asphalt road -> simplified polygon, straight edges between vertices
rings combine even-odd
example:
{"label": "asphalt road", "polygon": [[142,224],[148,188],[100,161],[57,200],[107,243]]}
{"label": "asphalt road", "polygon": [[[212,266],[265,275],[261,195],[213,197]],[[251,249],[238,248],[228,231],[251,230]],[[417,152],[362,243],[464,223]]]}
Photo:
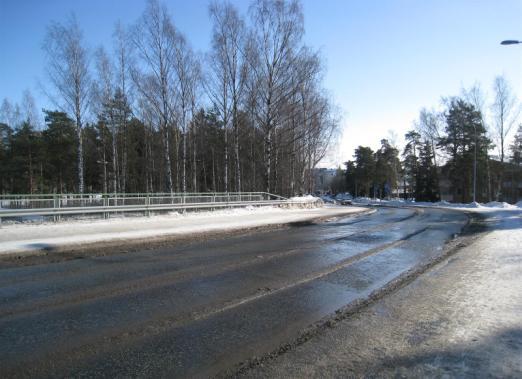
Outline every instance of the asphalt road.
{"label": "asphalt road", "polygon": [[168,377],[211,376],[231,370],[238,364],[256,356],[262,356],[299,337],[306,328],[350,303],[367,298],[370,294],[420,265],[426,264],[442,253],[444,242],[458,233],[468,221],[463,213],[432,209],[401,209],[385,208],[364,216],[340,219],[316,224],[296,225],[282,229],[193,243],[162,249],[71,260],[54,263],[0,269],[0,372],[3,377],[62,377],[66,376],[141,377]]}

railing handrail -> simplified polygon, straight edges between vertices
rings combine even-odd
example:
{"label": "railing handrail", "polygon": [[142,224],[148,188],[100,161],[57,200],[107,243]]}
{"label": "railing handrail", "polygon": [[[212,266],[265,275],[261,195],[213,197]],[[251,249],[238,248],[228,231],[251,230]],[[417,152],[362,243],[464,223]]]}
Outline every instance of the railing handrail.
{"label": "railing handrail", "polygon": [[76,207],[66,207],[62,208],[58,207],[50,208],[46,208],[0,209],[0,222],[4,218],[31,216],[55,216],[85,214],[102,214],[132,212],[144,212],[148,215],[150,211],[166,211],[195,209],[238,208],[236,207],[257,206],[277,205],[290,204],[304,204],[298,201],[284,200],[278,200],[239,201],[225,202],[184,203],[166,204],[151,204],[123,205]]}
{"label": "railing handrail", "polygon": [[[106,218],[110,213],[143,212],[148,216],[150,212],[158,211],[219,208],[232,208],[236,207],[291,204],[302,203],[298,201],[293,201],[281,196],[264,192],[216,193],[184,193],[166,196],[162,194],[153,193],[138,197],[113,196],[107,197],[97,197],[97,200],[103,200],[103,202],[90,202],[83,197],[79,198],[69,198],[70,195],[56,195],[46,198],[33,198],[3,199],[3,201],[19,203],[28,202],[29,207],[22,203],[23,207],[7,208],[0,208],[0,223],[2,218],[37,216],[54,216],[55,220],[64,215],[87,214],[103,214]],[[137,204],[125,204],[125,200],[140,199],[146,200]],[[49,202],[40,207],[31,207],[34,203],[45,202]],[[188,198],[198,199],[196,202],[184,201]],[[173,202],[172,199],[184,199],[179,202]],[[163,199],[164,201],[155,202],[154,199]],[[201,201],[208,198],[213,201]],[[80,202],[78,207],[78,200],[87,202],[85,203]],[[63,202],[69,202],[69,206]],[[21,204],[13,204],[18,206]]]}
{"label": "railing handrail", "polygon": [[200,196],[207,196],[226,195],[230,196],[262,194],[277,198],[284,198],[282,196],[261,191],[257,191],[255,192],[162,192],[140,193],[117,193],[113,192],[101,193],[58,193],[36,194],[0,194],[0,200],[11,200],[16,199],[16,200],[36,198],[37,199],[53,199],[56,197],[88,198],[93,197],[116,197],[120,198],[125,197],[133,198],[140,197],[160,196],[164,197],[179,196],[189,197]]}

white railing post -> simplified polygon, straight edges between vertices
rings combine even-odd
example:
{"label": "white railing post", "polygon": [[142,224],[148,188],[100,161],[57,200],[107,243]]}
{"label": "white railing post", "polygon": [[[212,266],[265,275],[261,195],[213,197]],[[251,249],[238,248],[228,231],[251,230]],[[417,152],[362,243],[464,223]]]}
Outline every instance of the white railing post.
{"label": "white railing post", "polygon": [[53,221],[56,222],[57,222],[57,216],[58,218],[57,212],[58,204],[57,206],[58,197],[57,199],[58,195],[56,193],[53,197],[53,209],[55,210],[55,214],[53,216]]}
{"label": "white railing post", "polygon": [[108,212],[106,212],[106,207],[107,209],[109,205],[109,201],[108,194],[104,194],[103,197],[103,205],[104,209],[103,216],[104,219],[108,219]]}

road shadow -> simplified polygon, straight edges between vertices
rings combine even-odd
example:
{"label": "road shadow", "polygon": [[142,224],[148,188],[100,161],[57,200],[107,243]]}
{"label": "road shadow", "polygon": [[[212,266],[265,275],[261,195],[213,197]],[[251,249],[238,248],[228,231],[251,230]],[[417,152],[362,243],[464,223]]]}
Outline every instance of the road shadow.
{"label": "road shadow", "polygon": [[365,373],[369,377],[400,377],[404,376],[427,377],[468,377],[472,378],[483,377],[522,377],[522,328],[511,328],[480,341],[476,340],[451,348],[407,355],[400,355],[386,358]]}
{"label": "road shadow", "polygon": [[33,243],[29,244],[26,244],[25,247],[29,249],[34,250],[49,252],[56,250],[56,246],[51,244],[41,243]]}
{"label": "road shadow", "polygon": [[522,211],[504,210],[499,210],[491,213],[473,213],[469,214],[472,219],[472,229],[480,229],[480,231],[488,232],[494,230],[517,230],[522,228]]}

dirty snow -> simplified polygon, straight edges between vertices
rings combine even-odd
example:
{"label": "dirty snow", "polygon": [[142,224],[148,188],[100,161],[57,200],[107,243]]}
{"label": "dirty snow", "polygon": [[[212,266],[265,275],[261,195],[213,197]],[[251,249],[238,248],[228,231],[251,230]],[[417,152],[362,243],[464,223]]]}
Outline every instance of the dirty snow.
{"label": "dirty snow", "polygon": [[433,202],[417,202],[409,200],[398,199],[392,200],[386,200],[374,199],[363,197],[353,199],[354,204],[361,205],[377,205],[400,206],[410,206],[431,207],[461,209],[476,211],[490,212],[498,209],[513,210],[522,210],[522,201],[520,201],[514,205],[504,202],[498,202],[494,201],[483,204],[477,202],[465,203],[452,203],[445,201]]}
{"label": "dirty snow", "polygon": [[188,213],[184,214],[173,212],[167,215],[133,218],[113,218],[106,220],[71,220],[66,222],[31,224],[14,224],[2,225],[0,229],[0,254],[25,252],[29,251],[52,250],[66,246],[71,247],[80,247],[85,244],[109,241],[115,241],[123,243],[133,240],[140,240],[149,238],[229,231],[298,222],[309,220],[316,218],[331,217],[364,211],[364,208],[354,207],[337,207],[332,206],[307,209],[297,208],[287,209],[271,207],[250,207],[239,209],[222,210],[213,212]]}

